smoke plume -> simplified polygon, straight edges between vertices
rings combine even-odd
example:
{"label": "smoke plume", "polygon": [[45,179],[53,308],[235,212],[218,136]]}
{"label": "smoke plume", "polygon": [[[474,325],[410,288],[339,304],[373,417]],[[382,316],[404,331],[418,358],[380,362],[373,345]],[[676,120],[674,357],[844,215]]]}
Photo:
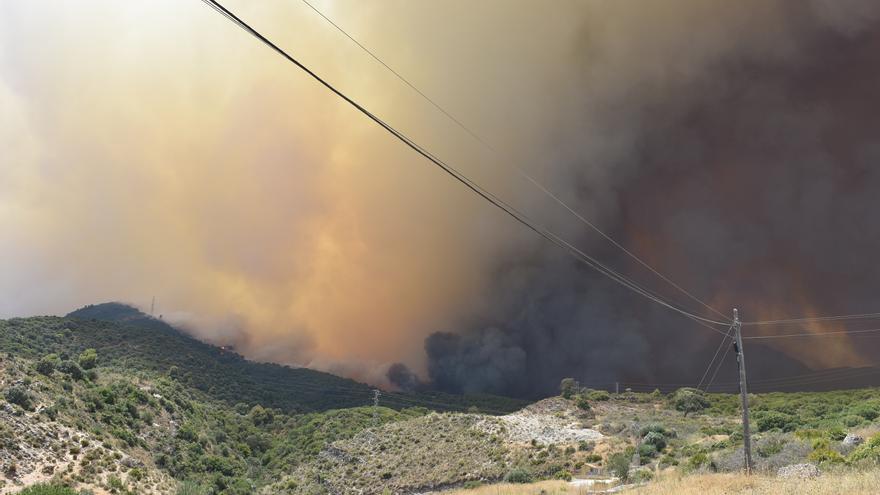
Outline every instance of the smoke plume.
{"label": "smoke plume", "polygon": [[[141,6],[94,0],[63,6],[47,1],[12,1],[0,6],[0,257],[0,316],[59,313],[87,303],[119,299],[147,307],[155,294],[163,317],[210,341],[233,344],[250,358],[316,367],[381,384],[532,396],[548,392],[566,375],[586,383],[695,381],[721,337],[631,293],[546,245],[409,151],[200,2],[156,1]],[[880,47],[880,9],[870,0],[596,2],[463,2],[424,4],[324,3],[326,12],[498,150],[490,153],[298,2],[229,2],[229,6],[319,72],[428,148],[576,245],[682,306],[711,315],[627,258],[516,174],[514,166],[522,167],[647,262],[726,315],[735,304],[749,320],[816,314],[860,313],[877,309],[880,224],[872,218],[880,185],[878,131],[880,72],[873,60]],[[753,349],[758,372],[866,364],[878,349],[871,339],[842,338],[777,342]]]}

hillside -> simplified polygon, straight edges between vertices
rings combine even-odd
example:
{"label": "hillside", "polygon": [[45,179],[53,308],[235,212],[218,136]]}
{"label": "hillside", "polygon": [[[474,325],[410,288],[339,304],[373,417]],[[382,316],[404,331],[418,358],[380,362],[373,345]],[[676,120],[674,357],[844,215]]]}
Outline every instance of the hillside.
{"label": "hillside", "polygon": [[[415,494],[510,481],[523,482],[551,479],[570,480],[574,478],[602,483],[644,483],[656,478],[671,479],[714,472],[739,473],[743,467],[742,441],[736,396],[716,394],[703,397],[702,405],[684,415],[682,398],[693,392],[683,391],[673,395],[628,393],[614,398],[605,392],[585,391],[583,397],[545,399],[513,414],[497,417],[456,413],[431,414],[391,423],[330,444],[321,455],[299,466],[289,477],[264,489],[263,493],[318,494],[394,493]],[[880,389],[795,394],[777,393],[752,396],[754,428],[753,455],[757,472],[772,480],[784,467],[808,462],[823,471],[859,474],[863,469],[876,470],[880,461]],[[868,440],[860,445],[842,442],[849,433]],[[540,493],[540,485],[510,493]],[[648,493],[676,493],[656,489]]]}
{"label": "hillside", "polygon": [[[619,395],[574,386],[568,398],[552,397],[511,412],[516,402],[494,397],[458,398],[436,394],[389,394],[381,399],[391,407],[365,407],[351,391],[370,389],[365,385],[326,374],[252,362],[197,341],[158,321],[123,308],[102,306],[103,316],[123,321],[45,317],[0,321],[0,494],[15,493],[30,483],[50,481],[101,494],[380,494],[412,494],[464,488],[507,481],[525,482],[551,479],[592,478],[611,483],[645,481],[715,472],[737,472],[743,467],[738,396],[682,389],[672,394],[627,392]],[[754,432],[753,453],[759,473],[773,477],[781,467],[807,462],[826,470],[876,469],[880,454],[880,389],[826,392],[753,394],[750,398]],[[863,438],[865,443],[842,443],[849,433]],[[476,403],[486,407],[484,412],[460,410]]]}
{"label": "hillside", "polygon": [[[305,412],[372,405],[373,386],[314,370],[250,361],[235,353],[198,341],[160,320],[152,318],[129,306],[117,303],[107,303],[85,307],[71,313],[66,318],[50,317],[18,318],[0,321],[0,349],[36,360],[46,354],[77,355],[89,348],[96,349],[104,366],[123,368],[128,371],[166,374],[183,383],[231,405],[242,403],[282,409],[289,412]],[[381,404],[397,409],[422,405],[435,409],[464,410],[473,407],[486,411],[501,413],[512,411],[524,405],[524,401],[492,396],[459,396],[430,392],[401,394],[384,393]]]}
{"label": "hillside", "polygon": [[245,494],[288,473],[290,469],[317,456],[327,443],[355,435],[366,427],[423,415],[428,411],[422,408],[401,410],[363,407],[293,415],[257,405],[231,407],[170,377],[147,373],[136,374],[106,366],[87,369],[87,359],[64,360],[51,354],[38,361],[19,357],[6,352],[0,363],[0,493],[13,493],[22,486],[35,481],[52,480],[85,487],[99,493],[116,488],[112,493],[174,493],[179,482],[190,480],[212,493]]}

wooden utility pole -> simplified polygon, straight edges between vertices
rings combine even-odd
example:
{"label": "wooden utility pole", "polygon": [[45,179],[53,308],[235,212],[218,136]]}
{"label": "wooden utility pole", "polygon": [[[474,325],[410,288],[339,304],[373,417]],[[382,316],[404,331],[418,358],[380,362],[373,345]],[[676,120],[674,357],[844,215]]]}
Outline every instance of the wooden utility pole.
{"label": "wooden utility pole", "polygon": [[737,358],[739,370],[740,390],[742,405],[742,416],[744,451],[744,462],[746,473],[751,474],[753,467],[751,452],[751,444],[746,374],[746,370],[744,358],[744,352],[741,333],[741,324],[738,314],[738,310],[734,308],[733,312],[734,318],[734,324],[737,352]]}

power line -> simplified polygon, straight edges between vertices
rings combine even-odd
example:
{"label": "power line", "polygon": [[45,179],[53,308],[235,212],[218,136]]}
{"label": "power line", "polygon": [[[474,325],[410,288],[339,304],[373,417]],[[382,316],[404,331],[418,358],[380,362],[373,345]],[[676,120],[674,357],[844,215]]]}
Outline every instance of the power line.
{"label": "power line", "polygon": [[387,64],[380,58],[320,10],[307,0],[301,0],[307,6],[359,47],[377,62],[384,67],[419,95],[475,139],[484,145],[488,146],[477,134],[472,131],[460,121],[417,87],[401,74]]}
{"label": "power line", "polygon": [[202,0],[207,4],[248,33],[311,76],[315,80],[376,123],[399,140],[464,185],[473,192],[499,209],[518,222],[567,252],[577,259],[598,271],[607,277],[637,293],[689,318],[717,325],[728,325],[725,323],[696,315],[654,296],[634,282],[604,265],[550,231],[533,223],[528,217],[443,161],[346,95],[253,28],[215,0]]}
{"label": "power line", "polygon": [[733,328],[732,324],[728,329],[727,332],[716,350],[713,356],[701,378],[697,386],[698,390],[701,387],[705,379],[712,367],[717,357],[720,352],[722,347],[727,343],[730,336],[730,332]]}
{"label": "power line", "polygon": [[706,385],[705,390],[708,391],[715,379],[724,362],[725,359],[733,345],[728,345],[723,355],[711,377],[709,383]]}
{"label": "power line", "polygon": [[857,319],[867,319],[880,318],[880,313],[866,313],[862,314],[840,315],[787,319],[744,322],[743,325],[754,326],[791,324],[815,322],[848,320]]}
{"label": "power line", "polygon": [[839,335],[866,334],[880,332],[880,328],[874,328],[872,329],[855,330],[835,331],[829,332],[807,333],[787,334],[769,335],[765,335],[742,337],[746,339],[754,340],[759,339],[794,338],[805,337],[821,337]]}
{"label": "power line", "polygon": [[[515,162],[511,161],[518,174],[578,219],[642,266],[700,305],[729,321],[727,316],[704,302],[658,271],[622,245],[570,206],[546,186],[537,180]],[[424,99],[456,124],[463,130],[487,149],[498,156],[502,153],[485,141],[481,137],[448,111],[422,91],[396,70],[390,66],[353,36],[307,0],[302,0],[305,4],[336,29],[354,43],[361,49]]]}

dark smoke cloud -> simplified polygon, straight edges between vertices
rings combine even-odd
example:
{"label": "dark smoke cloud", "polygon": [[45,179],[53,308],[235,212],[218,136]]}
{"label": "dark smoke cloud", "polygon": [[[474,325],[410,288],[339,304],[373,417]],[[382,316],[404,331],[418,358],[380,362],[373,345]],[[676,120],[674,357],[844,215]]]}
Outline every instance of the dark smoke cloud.
{"label": "dark smoke cloud", "polygon": [[416,374],[409,369],[404,363],[395,363],[388,368],[386,376],[389,382],[401,390],[411,392],[421,389],[424,385]]}
{"label": "dark smoke cloud", "polygon": [[[874,311],[880,306],[880,226],[875,213],[880,205],[880,64],[880,21],[869,3],[770,2],[789,15],[779,17],[780,25],[760,27],[718,44],[714,53],[684,76],[646,69],[631,84],[632,91],[607,92],[607,100],[585,104],[588,125],[570,131],[590,142],[598,134],[626,143],[608,156],[613,166],[597,184],[594,164],[577,156],[592,156],[574,134],[565,140],[579,209],[589,211],[597,195],[605,193],[604,210],[613,212],[605,225],[609,232],[663,272],[726,313],[737,304],[748,319]],[[429,377],[435,387],[454,392],[489,392],[528,396],[552,393],[563,376],[574,376],[586,384],[606,385],[615,381],[654,383],[695,382],[700,377],[720,337],[626,291],[547,247],[509,253],[500,263],[485,296],[487,310],[452,333],[439,332],[426,339]],[[823,338],[768,344],[784,351],[748,344],[755,378],[803,372],[809,368],[865,364],[880,349],[875,339]],[[653,288],[664,285],[583,231],[573,234],[579,244]],[[614,53],[587,31],[582,49],[590,58],[587,88],[601,68],[615,68]],[[645,66],[668,65],[673,72],[688,52],[666,54],[669,58],[651,59],[652,33],[630,33],[645,50]],[[703,309],[666,286],[662,295],[698,311]],[[838,327],[771,329],[777,332],[830,330]],[[679,37],[690,31],[681,24]]]}

